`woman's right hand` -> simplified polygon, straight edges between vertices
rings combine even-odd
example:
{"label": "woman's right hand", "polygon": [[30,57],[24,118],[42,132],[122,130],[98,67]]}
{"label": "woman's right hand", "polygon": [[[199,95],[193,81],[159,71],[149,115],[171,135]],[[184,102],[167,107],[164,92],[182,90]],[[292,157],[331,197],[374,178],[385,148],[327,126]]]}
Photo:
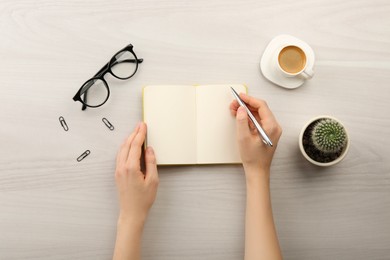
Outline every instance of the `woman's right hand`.
{"label": "woman's right hand", "polygon": [[241,92],[240,97],[255,117],[273,143],[273,148],[265,144],[253,124],[250,120],[244,107],[241,107],[235,99],[231,104],[230,109],[233,115],[236,116],[237,136],[241,158],[247,176],[253,174],[259,175],[259,171],[269,174],[272,160],[280,137],[282,133],[282,129],[276,120],[273,114],[265,101],[252,97]]}

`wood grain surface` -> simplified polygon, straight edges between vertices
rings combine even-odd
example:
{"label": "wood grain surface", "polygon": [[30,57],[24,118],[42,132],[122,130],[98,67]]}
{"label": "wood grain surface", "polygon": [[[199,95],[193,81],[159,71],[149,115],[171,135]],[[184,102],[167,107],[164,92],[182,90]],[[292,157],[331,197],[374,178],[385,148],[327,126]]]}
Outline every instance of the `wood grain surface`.
{"label": "wood grain surface", "polygon": [[[273,209],[284,259],[390,259],[390,116],[390,2],[386,0],[248,1],[229,0],[201,1],[173,0],[94,1],[0,0],[0,259],[111,259],[113,251],[118,210],[117,194],[113,176],[115,167],[114,160],[119,145],[142,117],[141,92],[143,86],[154,84],[204,84],[243,83],[248,85],[250,94],[267,100],[283,128],[283,135],[273,162],[271,181]],[[241,166],[187,166],[159,168],[160,184],[157,199],[150,214],[143,237],[142,253],[145,260],[205,259],[212,260],[243,260],[245,184]],[[296,90],[287,90],[273,85],[262,76],[259,69],[260,58],[268,42],[278,34],[291,34],[309,43],[316,53],[315,77]],[[344,161],[334,167],[323,169],[311,165],[300,156],[297,139],[301,128],[307,120],[322,113],[338,117],[348,128],[351,139],[350,151]],[[131,42],[136,54],[145,59],[136,75],[129,80],[120,81],[107,75],[112,97],[102,108],[84,111],[71,99],[84,81],[91,77],[120,49]],[[88,148],[92,153],[79,164],[75,159]],[[62,129],[58,119],[62,115],[70,127],[67,133]],[[116,128],[110,132],[101,121],[105,116]]]}

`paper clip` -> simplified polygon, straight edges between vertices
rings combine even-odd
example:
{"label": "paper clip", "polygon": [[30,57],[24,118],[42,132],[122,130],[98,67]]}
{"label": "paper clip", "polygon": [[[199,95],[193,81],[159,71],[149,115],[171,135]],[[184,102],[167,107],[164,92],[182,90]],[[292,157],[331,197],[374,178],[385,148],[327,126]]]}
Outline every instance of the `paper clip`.
{"label": "paper clip", "polygon": [[80,162],[90,154],[90,150],[86,150],[85,152],[80,155],[77,159],[78,162]]}
{"label": "paper clip", "polygon": [[69,129],[68,125],[67,125],[65,120],[64,117],[60,116],[59,119],[61,125],[65,131],[68,131]]}
{"label": "paper clip", "polygon": [[102,118],[103,123],[108,127],[111,131],[114,130],[114,126],[105,118]]}

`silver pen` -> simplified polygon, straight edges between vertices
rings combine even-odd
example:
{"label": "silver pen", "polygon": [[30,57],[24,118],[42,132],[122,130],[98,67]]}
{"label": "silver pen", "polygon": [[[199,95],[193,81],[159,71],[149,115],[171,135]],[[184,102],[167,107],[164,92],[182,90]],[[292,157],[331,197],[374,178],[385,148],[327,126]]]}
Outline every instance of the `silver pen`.
{"label": "silver pen", "polygon": [[241,99],[235,90],[231,87],[233,94],[241,107],[242,106],[245,108],[250,119],[253,123],[258,131],[264,143],[272,147],[273,145],[270,139],[257,121],[256,119],[246,105]]}

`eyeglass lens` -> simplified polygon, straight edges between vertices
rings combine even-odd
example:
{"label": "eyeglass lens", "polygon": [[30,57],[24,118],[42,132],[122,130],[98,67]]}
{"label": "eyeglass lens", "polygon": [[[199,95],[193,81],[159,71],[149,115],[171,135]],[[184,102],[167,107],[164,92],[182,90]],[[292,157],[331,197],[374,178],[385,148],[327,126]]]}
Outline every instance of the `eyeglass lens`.
{"label": "eyeglass lens", "polygon": [[116,61],[112,64],[111,65],[111,71],[114,75],[115,76],[122,79],[126,79],[132,76],[136,72],[137,66],[137,61],[135,56],[129,51],[126,50],[119,53],[115,56]]}
{"label": "eyeglass lens", "polygon": [[84,84],[80,93],[82,98],[85,93],[86,90],[88,90],[88,98],[85,103],[89,106],[94,107],[102,105],[108,98],[109,92],[108,93],[108,88],[103,80],[99,79],[91,79]]}

